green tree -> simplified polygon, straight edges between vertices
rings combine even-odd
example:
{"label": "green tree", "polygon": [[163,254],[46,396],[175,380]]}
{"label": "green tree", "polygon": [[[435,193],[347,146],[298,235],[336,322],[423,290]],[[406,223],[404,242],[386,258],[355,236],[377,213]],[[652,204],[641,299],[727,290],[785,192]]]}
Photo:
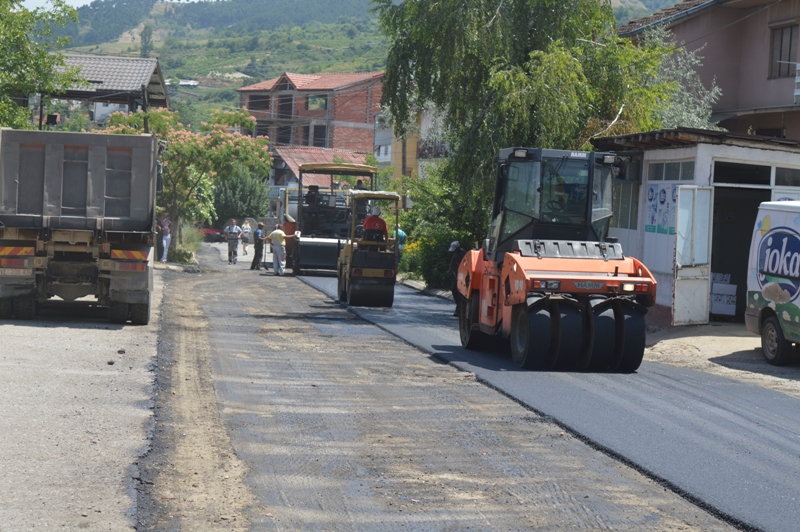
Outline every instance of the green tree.
{"label": "green tree", "polygon": [[141,43],[140,46],[140,56],[143,58],[148,58],[153,50],[153,28],[149,25],[145,25],[143,29],[140,34]]}
{"label": "green tree", "polygon": [[208,222],[215,218],[214,205],[214,189],[241,167],[253,175],[263,177],[267,175],[271,166],[271,162],[268,150],[269,143],[266,137],[254,137],[230,131],[236,128],[252,131],[255,122],[246,111],[214,113],[210,122],[202,124],[200,133],[195,133],[179,122],[179,114],[166,110],[156,110],[126,115],[117,112],[109,117],[107,132],[121,134],[140,134],[144,127],[144,117],[148,117],[151,130],[169,145],[162,156],[164,190],[158,201],[160,206],[167,211],[175,227],[179,228],[178,241],[181,240],[180,229],[182,220]]}
{"label": "green tree", "polygon": [[262,178],[252,174],[248,168],[242,165],[236,165],[233,169],[233,173],[226,178],[221,180],[216,187],[214,197],[214,207],[218,224],[223,223],[231,218],[242,219],[248,217],[257,218],[267,215],[269,206],[268,198],[269,190]]}
{"label": "green tree", "polygon": [[51,0],[51,5],[46,8],[26,9],[21,0],[0,0],[0,126],[19,128],[31,128],[29,110],[14,103],[11,97],[26,97],[31,94],[56,94],[71,86],[79,85],[81,81],[78,69],[65,67],[63,54],[54,52],[68,43],[68,37],[54,37],[54,28],[62,28],[69,22],[77,22],[76,11],[61,0]]}

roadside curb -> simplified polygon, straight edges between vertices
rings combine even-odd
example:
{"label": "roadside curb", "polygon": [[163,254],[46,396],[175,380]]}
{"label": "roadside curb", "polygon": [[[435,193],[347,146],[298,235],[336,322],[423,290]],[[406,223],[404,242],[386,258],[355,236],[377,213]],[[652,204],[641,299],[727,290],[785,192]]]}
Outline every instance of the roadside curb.
{"label": "roadside curb", "polygon": [[421,292],[426,295],[433,296],[452,301],[454,301],[451,292],[448,290],[429,288],[426,285],[423,281],[418,281],[404,278],[402,279],[398,279],[397,283],[407,287]]}

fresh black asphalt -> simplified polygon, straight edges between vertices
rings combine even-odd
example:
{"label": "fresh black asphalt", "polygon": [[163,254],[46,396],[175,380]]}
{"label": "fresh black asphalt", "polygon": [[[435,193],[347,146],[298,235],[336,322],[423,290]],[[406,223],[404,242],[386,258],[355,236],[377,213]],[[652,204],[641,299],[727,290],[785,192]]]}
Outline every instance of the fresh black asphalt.
{"label": "fresh black asphalt", "polygon": [[[456,317],[452,317],[454,303],[397,285],[394,306],[390,309],[352,308],[355,313],[417,347],[472,373],[489,385],[538,412],[551,417],[585,441],[649,475],[690,500],[740,528],[779,531],[795,531],[800,521],[797,487],[800,476],[800,400],[765,388],[701,372],[645,361],[636,374],[601,374],[566,372],[532,372],[516,369],[507,353],[467,351],[460,346]],[[335,298],[336,277],[304,276],[301,280]]]}

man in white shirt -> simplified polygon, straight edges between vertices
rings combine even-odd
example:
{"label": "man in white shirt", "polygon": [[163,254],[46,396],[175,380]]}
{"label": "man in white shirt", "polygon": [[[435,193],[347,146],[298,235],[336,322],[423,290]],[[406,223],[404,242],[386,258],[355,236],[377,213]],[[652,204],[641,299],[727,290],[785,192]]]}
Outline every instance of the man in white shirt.
{"label": "man in white shirt", "polygon": [[266,237],[271,242],[273,255],[273,269],[276,275],[284,276],[285,271],[285,265],[286,261],[285,252],[285,240],[286,236],[282,228],[282,224],[277,224],[275,230]]}
{"label": "man in white shirt", "polygon": [[235,219],[231,219],[229,225],[224,228],[223,231],[227,239],[228,245],[228,264],[236,264],[238,257],[238,249],[239,241],[242,236],[242,229],[237,225]]}

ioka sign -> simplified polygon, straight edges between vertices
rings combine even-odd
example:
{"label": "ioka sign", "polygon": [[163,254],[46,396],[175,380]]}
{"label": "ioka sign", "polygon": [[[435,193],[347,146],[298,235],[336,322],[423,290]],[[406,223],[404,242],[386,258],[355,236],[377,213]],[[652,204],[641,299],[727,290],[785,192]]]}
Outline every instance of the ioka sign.
{"label": "ioka sign", "polygon": [[767,282],[766,276],[774,277],[768,282],[776,282],[789,293],[789,300],[794,300],[800,292],[800,234],[786,227],[779,227],[771,230],[762,238],[758,253],[758,282],[762,289]]}

